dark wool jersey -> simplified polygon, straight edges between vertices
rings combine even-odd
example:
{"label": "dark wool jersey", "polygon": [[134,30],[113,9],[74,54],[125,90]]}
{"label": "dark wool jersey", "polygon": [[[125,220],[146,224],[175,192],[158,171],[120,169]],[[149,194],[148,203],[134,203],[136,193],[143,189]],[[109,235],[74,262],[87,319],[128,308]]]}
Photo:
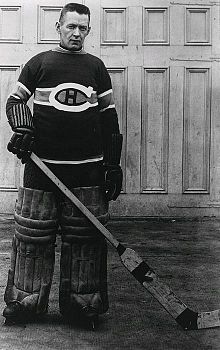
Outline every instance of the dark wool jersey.
{"label": "dark wool jersey", "polygon": [[115,112],[115,108],[112,97],[112,87],[110,78],[106,68],[100,59],[83,51],[79,53],[74,53],[60,48],[48,51],[39,54],[30,59],[26,64],[23,69],[18,80],[18,87],[26,91],[27,99],[34,93],[33,122],[36,145],[36,152],[43,160],[55,163],[81,163],[91,161],[101,160],[103,156],[103,140],[101,126],[105,122],[103,118],[106,110]]}

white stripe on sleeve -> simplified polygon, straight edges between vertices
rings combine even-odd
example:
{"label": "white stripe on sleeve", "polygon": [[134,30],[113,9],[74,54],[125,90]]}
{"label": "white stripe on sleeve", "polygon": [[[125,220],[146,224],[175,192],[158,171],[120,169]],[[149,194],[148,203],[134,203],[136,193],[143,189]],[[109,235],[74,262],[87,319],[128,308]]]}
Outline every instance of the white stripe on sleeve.
{"label": "white stripe on sleeve", "polygon": [[109,94],[113,92],[113,91],[114,90],[110,89],[104,92],[99,95],[98,94],[98,98],[100,98]]}
{"label": "white stripe on sleeve", "polygon": [[100,112],[103,112],[108,109],[115,108],[115,104],[114,104],[107,106],[107,107],[100,110]]}
{"label": "white stripe on sleeve", "polygon": [[30,91],[25,85],[18,81],[17,84],[19,86],[25,90],[29,95],[33,95],[32,94]]}

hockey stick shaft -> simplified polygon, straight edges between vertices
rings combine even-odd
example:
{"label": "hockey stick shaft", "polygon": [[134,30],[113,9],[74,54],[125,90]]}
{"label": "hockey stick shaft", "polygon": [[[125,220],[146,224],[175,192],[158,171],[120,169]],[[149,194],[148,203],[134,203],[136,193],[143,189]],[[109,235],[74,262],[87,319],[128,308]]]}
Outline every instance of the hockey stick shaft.
{"label": "hockey stick shaft", "polygon": [[197,313],[189,309],[172,291],[169,286],[160,281],[160,280],[154,272],[142,258],[133,250],[129,248],[125,248],[99,221],[55,175],[33,152],[30,156],[32,160],[69,199],[89,220],[109,242],[113,246],[116,248],[123,264],[129,271],[150,293],[167,311],[184,329],[193,329],[210,328],[220,326],[220,310],[216,310],[209,312]]}

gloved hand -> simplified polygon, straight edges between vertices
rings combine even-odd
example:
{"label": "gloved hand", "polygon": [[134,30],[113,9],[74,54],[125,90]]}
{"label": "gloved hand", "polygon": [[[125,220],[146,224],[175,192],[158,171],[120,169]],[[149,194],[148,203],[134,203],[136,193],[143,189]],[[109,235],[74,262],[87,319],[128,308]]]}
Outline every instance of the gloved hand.
{"label": "gloved hand", "polygon": [[12,154],[16,154],[19,159],[21,159],[22,163],[26,163],[28,160],[32,152],[34,143],[34,137],[33,132],[31,129],[21,128],[17,128],[11,138],[9,142],[7,147],[8,151],[14,153]]}
{"label": "gloved hand", "polygon": [[105,165],[104,163],[104,177],[107,200],[109,201],[112,200],[116,200],[120,193],[121,192],[123,177],[122,169],[121,169],[120,165]]}

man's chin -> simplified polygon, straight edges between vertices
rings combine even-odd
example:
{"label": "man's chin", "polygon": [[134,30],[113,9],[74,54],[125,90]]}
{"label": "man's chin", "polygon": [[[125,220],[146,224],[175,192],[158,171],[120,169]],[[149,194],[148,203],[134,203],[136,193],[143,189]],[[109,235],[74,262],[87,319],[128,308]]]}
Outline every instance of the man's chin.
{"label": "man's chin", "polygon": [[77,45],[73,44],[74,45],[70,45],[68,49],[72,51],[79,51],[83,48],[82,47],[81,45]]}
{"label": "man's chin", "polygon": [[70,46],[72,50],[79,50],[83,47],[82,46],[81,42],[72,40],[69,42],[69,48]]}

